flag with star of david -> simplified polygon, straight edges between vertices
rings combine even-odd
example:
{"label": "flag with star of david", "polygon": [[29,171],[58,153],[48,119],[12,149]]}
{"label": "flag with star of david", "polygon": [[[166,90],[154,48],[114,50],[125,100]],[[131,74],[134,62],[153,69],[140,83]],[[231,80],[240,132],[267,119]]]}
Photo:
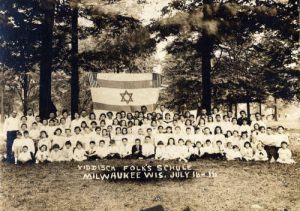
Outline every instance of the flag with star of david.
{"label": "flag with star of david", "polygon": [[91,91],[94,109],[95,113],[106,111],[120,111],[133,112],[141,109],[141,106],[146,106],[148,109],[148,111],[154,111],[156,105],[159,97],[160,83],[156,74],[148,73],[122,73],[118,74],[114,73],[97,73],[97,86],[91,86]]}

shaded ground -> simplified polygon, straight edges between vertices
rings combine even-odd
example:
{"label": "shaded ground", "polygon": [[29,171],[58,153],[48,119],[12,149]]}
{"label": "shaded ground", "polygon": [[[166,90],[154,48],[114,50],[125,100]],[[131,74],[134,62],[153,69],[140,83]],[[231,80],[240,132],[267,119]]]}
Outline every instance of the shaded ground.
{"label": "shaded ground", "polygon": [[[300,210],[300,146],[294,137],[292,149],[297,165],[284,165],[280,164],[215,161],[200,161],[190,163],[194,168],[201,172],[214,171],[219,175],[215,178],[195,178],[183,181],[171,181],[163,180],[147,182],[131,182],[127,181],[117,182],[94,180],[82,180],[84,171],[79,171],[76,163],[53,163],[45,165],[21,166],[8,165],[3,163],[0,164],[1,172],[0,205],[1,210],[101,210],[138,210],[160,204],[167,210],[182,210],[187,207],[193,210],[250,210],[254,210],[253,205],[261,207],[261,210],[282,210],[286,208],[290,210]],[[122,165],[131,164],[131,161],[96,161],[92,164]],[[147,161],[135,161],[134,164],[144,165]],[[155,161],[152,165],[164,163]],[[176,162],[164,162],[168,164],[176,164]]]}

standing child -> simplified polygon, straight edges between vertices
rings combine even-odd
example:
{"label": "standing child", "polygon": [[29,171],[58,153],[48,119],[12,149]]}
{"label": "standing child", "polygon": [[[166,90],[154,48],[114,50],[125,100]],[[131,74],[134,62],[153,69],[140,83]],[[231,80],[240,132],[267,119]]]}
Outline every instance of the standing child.
{"label": "standing child", "polygon": [[278,150],[279,158],[278,157],[277,162],[285,164],[294,164],[295,162],[292,158],[292,154],[290,150],[289,148],[288,150],[288,143],[285,141],[284,140],[281,144],[281,148]]}

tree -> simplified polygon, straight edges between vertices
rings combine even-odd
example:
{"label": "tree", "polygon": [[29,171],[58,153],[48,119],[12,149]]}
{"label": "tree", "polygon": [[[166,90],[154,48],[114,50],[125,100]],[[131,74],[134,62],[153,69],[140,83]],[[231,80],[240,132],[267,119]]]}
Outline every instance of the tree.
{"label": "tree", "polygon": [[222,1],[221,4],[216,1],[211,0],[197,1],[187,1],[179,0],[171,3],[168,7],[163,10],[165,14],[175,11],[179,11],[175,15],[163,19],[157,23],[154,23],[152,27],[155,31],[160,31],[160,37],[172,35],[177,35],[177,39],[185,39],[188,43],[191,39],[190,48],[195,49],[201,57],[202,62],[201,66],[202,80],[201,91],[202,89],[201,105],[210,112],[211,106],[212,91],[211,76],[211,63],[213,56],[214,49],[220,44],[229,39],[235,38],[241,45],[247,38],[254,33],[258,33],[268,28],[277,32],[279,37],[284,40],[297,40],[298,37],[296,21],[297,15],[296,9],[297,1],[291,1],[287,4],[283,4],[275,1],[252,2],[244,1]]}
{"label": "tree", "polygon": [[72,38],[71,44],[72,42],[71,51],[71,110],[72,118],[77,111],[78,113],[79,99],[79,77],[78,56],[78,4],[79,3],[75,2],[71,4],[72,10],[71,14],[72,30],[71,34]]}
{"label": "tree", "polygon": [[38,10],[39,6],[39,2],[35,0],[23,1],[19,0],[15,1],[9,1],[5,0],[0,3],[1,16],[0,27],[1,25],[0,36],[0,62],[2,70],[10,69],[14,70],[19,82],[21,89],[19,93],[22,102],[24,116],[28,109],[30,90],[30,84],[31,80],[28,73],[34,69],[34,67],[38,61],[39,54],[41,27],[40,21],[41,17]]}
{"label": "tree", "polygon": [[44,15],[43,23],[43,29],[41,49],[40,72],[40,80],[39,103],[39,113],[42,119],[45,119],[49,117],[49,113],[55,111],[55,108],[51,99],[51,82],[52,64],[53,54],[52,50],[53,46],[53,34],[54,20],[55,8],[56,0],[46,0],[41,3],[42,10]]}

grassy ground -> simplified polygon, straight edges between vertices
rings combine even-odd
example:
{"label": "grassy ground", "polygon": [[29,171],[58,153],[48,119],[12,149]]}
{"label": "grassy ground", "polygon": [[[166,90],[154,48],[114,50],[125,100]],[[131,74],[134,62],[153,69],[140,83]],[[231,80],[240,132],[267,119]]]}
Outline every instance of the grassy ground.
{"label": "grassy ground", "polygon": [[[165,210],[182,210],[187,207],[193,210],[220,210],[285,210],[300,210],[300,147],[295,138],[293,138],[292,150],[297,164],[289,165],[262,163],[255,163],[216,161],[199,161],[190,163],[194,168],[201,172],[213,171],[219,175],[215,178],[196,178],[185,180],[164,180],[144,182],[121,181],[117,182],[94,180],[82,180],[84,171],[79,171],[76,163],[53,163],[45,165],[21,166],[8,165],[3,163],[0,164],[1,172],[0,205],[1,210],[11,211],[16,210],[101,210],[138,210],[161,204]],[[120,166],[130,164],[132,161],[96,161],[92,164],[103,164]],[[137,165],[144,165],[147,161],[133,161]],[[155,161],[152,165],[165,163]],[[164,164],[176,164],[176,162],[167,162]]]}

